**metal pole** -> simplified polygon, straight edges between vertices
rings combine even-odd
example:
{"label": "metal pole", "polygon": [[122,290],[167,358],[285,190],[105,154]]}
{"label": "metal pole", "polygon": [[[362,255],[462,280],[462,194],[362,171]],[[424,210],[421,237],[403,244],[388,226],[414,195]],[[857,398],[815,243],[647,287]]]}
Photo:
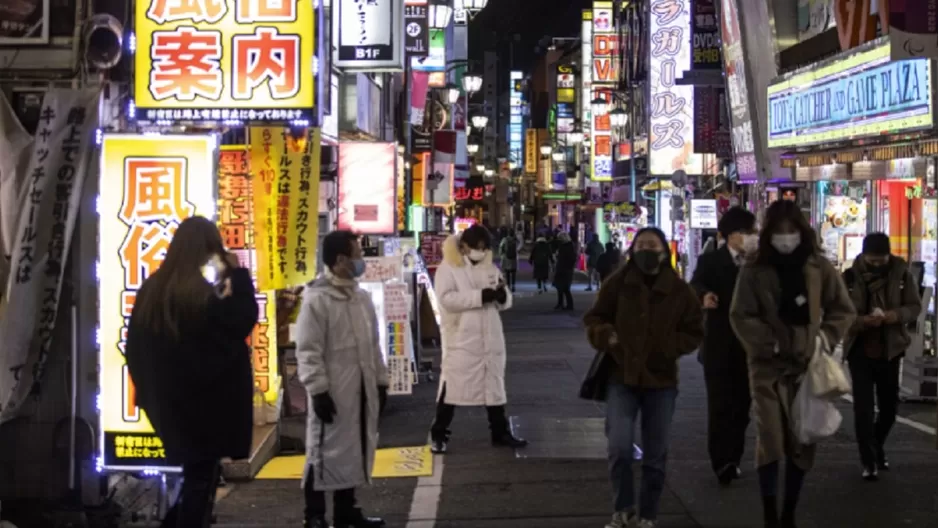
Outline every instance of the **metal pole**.
{"label": "metal pole", "polygon": [[[637,187],[635,141],[635,125],[634,98],[630,97],[629,110],[629,124],[630,164],[630,191],[631,201],[637,204]],[[631,86],[630,88],[630,95],[634,95]]]}
{"label": "metal pole", "polygon": [[429,191],[429,200],[424,204],[425,222],[424,230],[428,232],[432,232],[431,225],[431,220],[435,220],[432,211],[434,201],[435,189],[435,181],[431,187],[431,180],[435,175],[435,135],[436,131],[435,116],[435,109],[436,105],[435,96],[435,92],[431,92],[430,107],[431,109],[429,118],[430,140],[430,158],[429,167],[425,169],[425,176],[424,180],[425,186]]}
{"label": "metal pole", "polygon": [[405,102],[407,108],[404,114],[405,122],[403,126],[405,146],[404,166],[405,170],[405,180],[404,191],[405,189],[404,226],[405,230],[410,230],[411,220],[411,206],[413,202],[413,179],[412,156],[412,128],[411,124],[412,114],[411,77],[412,75],[410,58],[407,58],[405,67],[404,90],[406,95]]}

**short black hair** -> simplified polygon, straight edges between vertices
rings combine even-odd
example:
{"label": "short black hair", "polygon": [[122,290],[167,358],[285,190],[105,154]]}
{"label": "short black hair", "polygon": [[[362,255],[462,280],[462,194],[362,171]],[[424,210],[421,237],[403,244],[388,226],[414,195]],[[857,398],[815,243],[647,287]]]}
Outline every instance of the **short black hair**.
{"label": "short black hair", "polygon": [[746,209],[735,205],[724,213],[718,224],[718,231],[725,240],[734,233],[742,231],[749,231],[754,228],[756,221],[755,215]]}
{"label": "short black hair", "polygon": [[881,232],[874,232],[865,236],[862,246],[862,253],[877,256],[885,256],[891,254],[891,248],[889,236]]}
{"label": "short black hair", "polygon": [[471,249],[478,249],[480,242],[483,243],[483,249],[491,249],[491,236],[487,228],[478,224],[474,224],[462,232],[460,236],[460,242],[465,244]]}
{"label": "short black hair", "polygon": [[323,239],[321,250],[322,252],[322,262],[331,269],[337,262],[337,260],[340,255],[351,257],[354,242],[358,240],[359,236],[351,231],[343,230],[337,230],[327,234]]}
{"label": "short black hair", "polygon": [[611,242],[607,242],[605,245],[605,250],[610,252],[615,250],[617,248],[616,247],[615,243]]}

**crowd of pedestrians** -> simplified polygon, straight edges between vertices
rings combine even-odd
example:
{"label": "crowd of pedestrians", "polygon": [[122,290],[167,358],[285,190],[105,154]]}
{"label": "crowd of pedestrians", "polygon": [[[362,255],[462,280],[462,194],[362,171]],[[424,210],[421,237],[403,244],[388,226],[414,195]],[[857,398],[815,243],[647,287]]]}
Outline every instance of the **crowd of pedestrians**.
{"label": "crowd of pedestrians", "polygon": [[[597,352],[580,396],[605,401],[608,454],[614,513],[606,528],[651,528],[656,526],[678,389],[680,358],[697,350],[707,383],[708,452],[717,485],[730,487],[742,474],[750,419],[754,422],[756,441],[753,450],[766,528],[794,528],[801,488],[815,460],[816,444],[804,444],[795,432],[794,402],[810,366],[822,343],[841,343],[852,376],[856,432],[862,478],[873,481],[889,467],[885,444],[896,415],[900,358],[911,342],[907,327],[922,311],[918,287],[905,261],[891,253],[888,235],[873,232],[864,239],[861,253],[843,277],[823,255],[816,234],[794,202],[777,201],[766,210],[760,231],[751,212],[734,207],[721,216],[718,243],[700,257],[689,283],[672,267],[671,247],[662,231],[652,226],[639,230],[625,254],[590,235],[583,256],[590,289],[600,288],[584,319],[587,340]],[[259,317],[251,275],[224,247],[217,228],[209,220],[193,216],[180,224],[161,267],[145,281],[137,296],[128,329],[127,362],[140,403],[164,444],[169,462],[183,467],[184,484],[162,527],[209,527],[222,458],[247,458],[251,443],[253,382],[246,341]],[[334,528],[374,528],[386,525],[382,519],[365,515],[357,502],[355,489],[370,482],[377,441],[378,417],[387,392],[388,375],[380,350],[377,313],[369,295],[357,285],[367,266],[358,236],[348,231],[333,231],[321,241],[322,273],[297,296],[296,347],[298,374],[310,401],[306,435],[306,464],[302,482],[306,527],[326,528],[326,492],[332,492]],[[480,224],[448,237],[434,281],[441,314],[442,360],[435,416],[430,431],[432,452],[446,454],[457,406],[485,406],[493,446],[519,449],[528,443],[513,434],[506,413],[505,369],[507,353],[500,313],[512,307],[518,264],[525,250],[540,294],[547,291],[548,281],[558,292],[557,310],[573,310],[572,287],[580,251],[567,231],[538,235],[530,247],[506,232],[497,240]],[[638,491],[633,474],[633,444],[639,422],[643,452]],[[214,407],[208,416],[193,401]]]}

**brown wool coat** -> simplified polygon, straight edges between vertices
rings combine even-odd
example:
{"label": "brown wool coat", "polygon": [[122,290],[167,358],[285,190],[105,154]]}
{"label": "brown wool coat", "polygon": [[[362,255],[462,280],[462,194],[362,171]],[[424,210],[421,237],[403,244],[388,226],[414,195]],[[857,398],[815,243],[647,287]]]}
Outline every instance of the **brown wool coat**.
{"label": "brown wool coat", "polygon": [[[611,275],[603,283],[594,305],[584,317],[589,343],[598,350],[607,350],[616,362],[615,378],[626,385],[643,388],[672,388],[678,385],[678,359],[683,355],[692,353],[704,338],[702,310],[694,290],[669,267],[663,269],[650,289],[646,284],[645,277],[634,265],[626,265]],[[618,345],[609,347],[609,339],[614,331],[619,341]]]}
{"label": "brown wool coat", "polygon": [[[839,343],[857,316],[843,280],[832,264],[822,257],[811,256],[804,267],[811,324],[807,327],[786,327],[777,318],[781,288],[777,274],[772,267],[757,264],[746,266],[740,271],[730,311],[730,321],[735,332],[747,353],[754,415],[757,428],[756,465],[760,467],[788,456],[802,469],[809,470],[813,464],[816,446],[798,445],[790,419],[792,405],[799,383],[815,350],[815,341],[819,333],[823,331],[832,344]],[[786,350],[775,351],[778,338],[783,332],[791,345]]]}

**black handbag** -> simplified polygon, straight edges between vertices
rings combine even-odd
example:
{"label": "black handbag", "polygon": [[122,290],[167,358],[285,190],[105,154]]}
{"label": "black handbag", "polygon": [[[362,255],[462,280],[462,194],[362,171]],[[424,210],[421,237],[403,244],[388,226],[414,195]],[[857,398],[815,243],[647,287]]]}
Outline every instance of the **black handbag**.
{"label": "black handbag", "polygon": [[613,365],[613,359],[604,351],[597,351],[593,359],[581,385],[579,393],[579,398],[594,401],[605,401],[609,382],[610,375]]}

